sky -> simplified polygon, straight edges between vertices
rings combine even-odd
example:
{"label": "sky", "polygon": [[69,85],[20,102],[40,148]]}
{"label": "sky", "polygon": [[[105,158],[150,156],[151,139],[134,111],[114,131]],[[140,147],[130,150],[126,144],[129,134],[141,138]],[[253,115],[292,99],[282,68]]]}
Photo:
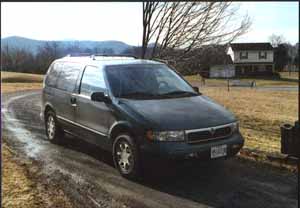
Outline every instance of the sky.
{"label": "sky", "polygon": [[[118,40],[133,45],[141,45],[142,31],[142,3],[138,2],[116,2],[86,3],[75,2],[71,3],[56,2],[46,2],[42,3],[34,2],[27,3],[13,2],[1,2],[1,38],[12,36],[19,36],[41,40],[94,40],[98,41],[109,40]],[[248,33],[239,38],[234,42],[267,42],[270,35],[275,34],[284,36],[286,40],[293,44],[298,43],[299,29],[299,2],[233,2],[240,6],[239,13],[241,16],[248,13],[252,20],[252,25]]]}

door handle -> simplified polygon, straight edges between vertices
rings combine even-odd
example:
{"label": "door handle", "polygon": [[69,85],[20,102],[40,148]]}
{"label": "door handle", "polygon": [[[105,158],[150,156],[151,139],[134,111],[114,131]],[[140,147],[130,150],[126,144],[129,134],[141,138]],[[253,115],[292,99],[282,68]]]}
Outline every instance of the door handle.
{"label": "door handle", "polygon": [[76,98],[75,97],[71,97],[70,102],[71,102],[71,106],[76,107],[77,105]]}

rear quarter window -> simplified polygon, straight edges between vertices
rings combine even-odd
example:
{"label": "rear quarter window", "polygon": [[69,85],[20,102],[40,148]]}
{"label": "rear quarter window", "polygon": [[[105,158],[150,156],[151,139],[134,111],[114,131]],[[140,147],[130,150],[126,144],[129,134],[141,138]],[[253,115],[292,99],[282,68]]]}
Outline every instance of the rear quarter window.
{"label": "rear quarter window", "polygon": [[57,83],[57,88],[68,92],[73,92],[75,88],[76,82],[80,73],[81,65],[77,63],[64,63],[63,68],[60,73],[59,76]]}
{"label": "rear quarter window", "polygon": [[55,87],[56,87],[58,77],[63,65],[61,64],[63,63],[54,63],[50,66],[49,71],[49,72],[46,78],[45,82],[46,86]]}

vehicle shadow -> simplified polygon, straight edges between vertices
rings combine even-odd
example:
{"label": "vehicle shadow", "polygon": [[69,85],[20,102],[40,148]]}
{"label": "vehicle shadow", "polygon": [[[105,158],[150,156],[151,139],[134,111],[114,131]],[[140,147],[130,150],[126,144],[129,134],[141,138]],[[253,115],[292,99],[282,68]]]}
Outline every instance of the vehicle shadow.
{"label": "vehicle shadow", "polygon": [[[136,180],[135,182],[146,187],[170,194],[179,197],[210,206],[220,206],[221,203],[223,207],[234,207],[236,206],[230,202],[230,198],[235,197],[233,193],[238,189],[240,189],[241,184],[233,177],[229,177],[225,167],[226,167],[226,160],[217,160],[212,162],[196,161],[174,161],[158,159],[150,159],[148,158],[144,160],[143,176],[141,180]],[[61,144],[63,147],[77,151],[86,154],[114,168],[112,157],[110,153],[101,149],[78,138],[68,135],[67,138],[63,144]],[[222,194],[222,199],[218,200],[216,198]]]}
{"label": "vehicle shadow", "polygon": [[112,167],[114,167],[113,158],[112,160],[112,155],[110,152],[106,151],[95,145],[87,142],[79,138],[73,136],[69,134],[65,134],[65,138],[64,138],[63,142],[60,143],[60,145],[66,148],[71,149],[75,151],[83,153],[92,157],[101,162],[103,162]]}
{"label": "vehicle shadow", "polygon": [[[188,161],[165,161],[158,162],[157,165],[152,164],[145,169],[146,173],[142,184],[156,190],[163,192],[203,204],[216,207],[233,207],[233,204],[229,205],[232,194],[238,182],[235,178],[231,177],[228,178],[226,171],[226,160],[218,160],[207,162],[198,160]],[[221,196],[220,200],[216,199]]]}

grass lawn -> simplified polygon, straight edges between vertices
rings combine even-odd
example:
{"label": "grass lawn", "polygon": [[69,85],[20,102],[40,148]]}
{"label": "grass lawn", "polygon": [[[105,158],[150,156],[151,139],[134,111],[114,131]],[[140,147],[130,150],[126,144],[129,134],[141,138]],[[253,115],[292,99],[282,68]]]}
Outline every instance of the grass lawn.
{"label": "grass lawn", "polygon": [[1,71],[1,78],[2,82],[9,83],[17,83],[15,82],[22,83],[41,83],[43,80],[44,75],[33,74],[25,73],[21,73],[11,72]]}
{"label": "grass lawn", "polygon": [[231,88],[230,92],[223,88],[204,88],[200,90],[202,92],[224,106],[235,114],[239,120],[241,131],[246,140],[246,147],[259,150],[266,152],[280,152],[280,125],[285,122],[294,123],[298,117],[298,92],[290,92],[282,91],[278,92],[274,91],[260,91],[252,89]]}
{"label": "grass lawn", "polygon": [[290,79],[299,80],[299,72],[290,72],[292,73],[286,72],[280,72],[281,79],[282,78]]}
{"label": "grass lawn", "polygon": [[43,80],[43,75],[29,74],[25,73],[5,72],[1,72],[1,92],[4,93],[18,91],[24,90],[41,89]]}
{"label": "grass lawn", "polygon": [[33,190],[34,184],[26,175],[26,172],[24,168],[16,163],[13,159],[13,154],[5,143],[2,147],[3,169],[2,176],[3,184],[2,182],[3,187],[2,189],[3,193],[2,206],[5,207],[22,207],[26,208],[33,207],[39,207],[42,203],[41,198],[37,197],[37,190]]}

